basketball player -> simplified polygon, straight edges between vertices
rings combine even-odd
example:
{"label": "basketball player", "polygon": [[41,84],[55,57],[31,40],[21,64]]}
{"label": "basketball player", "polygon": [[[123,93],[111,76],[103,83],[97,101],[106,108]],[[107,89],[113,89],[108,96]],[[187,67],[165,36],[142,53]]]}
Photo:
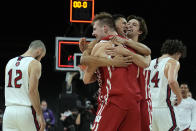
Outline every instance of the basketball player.
{"label": "basketball player", "polygon": [[176,115],[178,122],[178,126],[180,129],[180,131],[196,131],[196,101],[190,97],[188,97],[188,95],[189,89],[187,84],[185,83],[181,84],[180,86],[182,97],[183,98],[181,103],[177,106],[175,106],[176,111]]}
{"label": "basketball player", "polygon": [[[132,48],[137,51],[137,53],[142,55],[147,56],[151,54],[151,52],[150,48],[149,48],[145,45],[141,43],[140,44],[141,40],[140,41],[133,39],[132,39],[134,35],[130,35],[130,33],[133,33],[131,29],[128,29],[127,21],[125,17],[123,15],[117,14],[115,15],[113,15],[113,20],[114,18],[115,25],[117,32],[120,36],[122,36],[128,39],[123,39],[121,38],[119,42],[118,40],[120,37],[114,36],[116,37],[115,41],[126,45]],[[144,38],[141,39],[145,39],[145,38],[147,34],[147,29],[145,21],[143,20],[144,22],[141,23],[141,29],[139,28],[141,30],[138,30],[138,36],[142,34],[143,36]],[[124,40],[124,43],[122,43],[122,40]],[[128,34],[129,32],[129,36],[127,36]],[[144,36],[143,34],[144,32],[145,34]],[[143,27],[144,25],[145,27],[145,28]],[[135,32],[134,34],[136,35]]]}
{"label": "basketball player", "polygon": [[[139,131],[141,130],[140,123],[140,108],[139,104],[140,94],[138,82],[137,83],[138,67],[134,64],[130,64],[127,68],[123,68],[103,67],[98,69],[97,74],[99,84],[101,88],[100,89],[98,100],[99,100],[99,105],[93,128],[94,131],[112,131],[116,130],[121,131],[125,131],[130,130]],[[113,20],[111,14],[100,13],[94,18],[93,25],[93,34],[100,42],[95,45],[90,55],[101,57],[110,57],[105,52],[105,48],[114,45],[109,41],[109,37],[118,34],[115,30]],[[94,66],[89,65],[85,71],[84,80],[88,83],[95,80],[91,77],[94,73],[95,69],[97,68],[95,64]],[[128,48],[126,48],[122,48],[126,51],[132,50]]]}
{"label": "basketball player", "polygon": [[161,52],[162,56],[151,61],[149,68],[150,75],[149,84],[151,93],[152,103],[152,130],[155,131],[172,131],[176,130],[177,125],[176,120],[176,118],[173,106],[176,105],[180,104],[181,100],[182,100],[182,96],[180,92],[179,85],[177,79],[178,72],[180,67],[179,59],[183,56],[184,56],[185,47],[184,47],[182,42],[178,40],[166,40],[163,44],[161,50]]}
{"label": "basketball player", "polygon": [[[3,130],[6,131],[44,131],[45,127],[45,123],[42,112],[40,104],[40,99],[38,89],[38,82],[41,75],[41,62],[40,64],[41,59],[45,56],[46,52],[46,50],[45,46],[43,42],[39,40],[34,40],[36,41],[32,41],[30,45],[28,50],[23,54],[12,59],[7,63],[5,71],[5,105],[6,107],[5,112],[3,118]],[[40,130],[39,128],[40,125]]]}
{"label": "basketball player", "polygon": [[[128,22],[126,26],[126,31],[122,31],[124,30],[123,26],[125,22],[126,21],[124,17],[120,16],[116,17],[115,23],[117,30],[120,30],[117,32],[125,32],[126,34],[127,39],[122,39],[121,37],[115,36],[111,39],[113,43],[119,42],[118,43],[124,44],[135,49],[136,49],[137,53],[139,53],[143,55],[143,56],[135,54],[131,52],[129,52],[126,54],[132,56],[132,61],[140,67],[140,72],[138,80],[140,84],[141,93],[142,97],[141,104],[141,123],[142,131],[149,131],[152,129],[151,120],[152,119],[151,114],[151,100],[148,85],[147,87],[146,79],[147,75],[148,75],[144,69],[145,68],[149,66],[151,60],[150,53],[150,49],[144,45],[138,42],[144,40],[147,34],[147,27],[144,19],[140,17],[132,15],[128,17]],[[119,52],[122,56],[123,54],[122,50],[120,53],[120,45],[119,47],[115,47],[107,48],[107,51],[106,51],[108,55],[117,54],[115,53],[119,54]],[[141,47],[145,47],[146,48],[141,48]],[[143,50],[146,49],[148,50]]]}
{"label": "basketball player", "polygon": [[[81,38],[83,39],[80,39],[80,43],[79,45],[80,49],[83,53],[83,57],[81,59],[81,63],[87,65],[91,63],[96,63],[96,65],[100,67],[105,66],[110,66],[121,67],[128,66],[129,62],[132,62],[131,58],[133,57],[131,56],[130,56],[118,58],[116,62],[114,61],[117,59],[110,59],[92,56],[89,56],[93,48],[97,42],[96,40],[90,43],[91,44],[86,44],[86,42],[85,38]],[[123,39],[120,37],[114,36],[109,38],[112,39],[114,43],[118,45],[123,44],[132,48],[137,51],[138,54],[143,54],[141,55],[147,56],[151,54],[151,52],[150,48],[149,48],[143,44],[140,43],[132,40],[133,39],[126,40],[128,39]],[[115,23],[115,27],[117,31],[118,35],[122,36],[122,37],[126,38],[126,20],[123,15],[118,14],[117,15],[113,15],[114,23]],[[139,55],[131,53],[134,55],[135,61],[134,61],[138,66],[147,67],[149,66],[149,60]],[[119,39],[120,38],[120,41]],[[125,61],[122,61],[123,60]]]}

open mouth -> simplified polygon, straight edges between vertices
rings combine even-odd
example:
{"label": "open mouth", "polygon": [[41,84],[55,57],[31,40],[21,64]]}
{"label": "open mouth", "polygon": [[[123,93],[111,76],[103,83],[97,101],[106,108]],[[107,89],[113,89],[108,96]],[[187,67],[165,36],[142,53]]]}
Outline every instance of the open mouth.
{"label": "open mouth", "polygon": [[133,30],[132,29],[128,29],[127,32],[133,32]]}

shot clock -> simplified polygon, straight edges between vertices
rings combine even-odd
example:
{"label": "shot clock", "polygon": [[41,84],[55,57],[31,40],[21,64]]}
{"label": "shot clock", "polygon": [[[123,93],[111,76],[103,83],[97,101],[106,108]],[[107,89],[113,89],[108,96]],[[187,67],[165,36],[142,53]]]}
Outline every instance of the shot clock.
{"label": "shot clock", "polygon": [[[80,58],[82,54],[80,51],[79,46],[79,37],[56,37],[55,49],[56,58],[56,62],[55,60],[56,65],[55,69],[61,71],[74,71],[78,70],[77,66],[80,64]],[[87,42],[89,42],[93,40],[92,38],[86,38]]]}
{"label": "shot clock", "polygon": [[70,0],[70,22],[86,23],[91,23],[94,17],[94,0]]}

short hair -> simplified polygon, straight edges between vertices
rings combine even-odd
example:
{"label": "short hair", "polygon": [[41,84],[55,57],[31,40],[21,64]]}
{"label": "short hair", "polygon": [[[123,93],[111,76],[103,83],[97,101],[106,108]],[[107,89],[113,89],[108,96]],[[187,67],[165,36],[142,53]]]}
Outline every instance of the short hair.
{"label": "short hair", "polygon": [[29,46],[29,49],[35,49],[42,48],[46,53],[46,48],[44,44],[41,40],[35,40],[31,42]]}
{"label": "short hair", "polygon": [[110,28],[115,30],[115,26],[112,15],[108,13],[104,12],[100,12],[99,14],[96,14],[93,20],[92,25],[97,21],[99,20],[100,21],[100,25],[104,25],[104,24],[110,27]]}
{"label": "short hair", "polygon": [[146,37],[148,33],[148,29],[145,21],[144,18],[134,15],[131,15],[127,17],[127,21],[128,21],[132,19],[136,19],[139,23],[140,27],[139,28],[140,32],[141,30],[142,32],[141,36],[140,34],[138,39],[140,40],[138,41],[143,41]]}
{"label": "short hair", "polygon": [[121,18],[127,19],[126,18],[124,15],[120,14],[115,14],[111,17],[113,17],[114,23]]}
{"label": "short hair", "polygon": [[190,90],[189,85],[188,83],[184,82],[183,81],[180,85],[181,88],[181,85],[187,85],[188,90]]}
{"label": "short hair", "polygon": [[163,54],[167,54],[172,55],[176,53],[181,53],[182,57],[184,58],[186,55],[186,48],[183,44],[183,42],[177,39],[168,39],[162,44],[161,51],[162,56]]}

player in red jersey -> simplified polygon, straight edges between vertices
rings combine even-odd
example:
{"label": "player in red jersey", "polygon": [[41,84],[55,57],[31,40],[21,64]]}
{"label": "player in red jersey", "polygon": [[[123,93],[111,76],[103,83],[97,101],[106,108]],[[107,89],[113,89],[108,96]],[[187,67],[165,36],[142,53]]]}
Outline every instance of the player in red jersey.
{"label": "player in red jersey", "polygon": [[[152,106],[150,94],[150,89],[149,91],[148,85],[149,73],[144,69],[146,68],[140,68],[139,83],[140,83],[141,93],[143,98],[141,102],[141,117],[142,131],[151,131],[152,129]],[[147,28],[145,21],[142,17],[134,16],[135,15],[130,15],[127,19],[128,23],[127,24],[128,31],[127,32],[127,37],[135,41],[143,41],[148,33]],[[150,55],[146,55],[146,62],[150,63],[151,59]]]}
{"label": "player in red jersey", "polygon": [[[127,42],[128,40],[125,40],[119,37],[116,37],[112,38],[112,41],[116,43],[116,42],[128,45],[129,46],[135,48],[134,45],[135,44],[137,44],[137,50],[140,54],[144,55],[144,57],[142,61],[137,61],[137,59],[135,59],[136,60],[135,62],[140,68],[140,74],[138,80],[140,84],[142,98],[141,105],[141,123],[142,131],[150,131],[152,127],[151,126],[152,121],[152,116],[151,114],[152,110],[150,94],[149,90],[147,81],[149,73],[143,69],[149,65],[151,58],[150,59],[150,54],[149,52],[145,52],[145,50],[141,50],[141,46],[145,46],[141,44],[137,41],[141,41],[146,38],[147,32],[147,27],[145,22],[143,18],[136,16],[131,15],[131,16],[128,17],[128,19],[126,35],[129,40],[130,41],[135,41],[131,43],[133,44],[126,44],[129,42]],[[116,28],[120,30],[120,29],[122,30],[117,32],[123,32],[123,27],[118,25],[120,24],[123,25],[122,23],[126,20],[122,17],[121,17],[116,20],[116,26],[120,27],[122,28]],[[116,53],[120,52],[114,47],[111,48],[109,48],[109,54]],[[120,33],[123,35],[125,34]],[[133,61],[134,63],[134,59],[133,58]]]}
{"label": "player in red jersey", "polygon": [[[140,124],[139,115],[140,117],[139,106],[138,102],[140,99],[140,92],[137,81],[138,71],[138,67],[134,64],[133,64],[127,68],[117,68],[105,67],[98,70],[103,72],[99,74],[103,75],[102,76],[100,80],[102,85],[101,86],[101,93],[99,97],[100,103],[101,103],[97,115],[95,122],[95,127],[94,129],[109,130],[126,130],[130,129],[135,130],[140,130]],[[108,43],[109,37],[106,37],[103,42],[102,40],[100,43],[96,44],[95,48],[93,48],[92,55],[96,56],[100,55],[100,57],[104,57],[107,56],[104,52],[104,48],[112,45],[109,41]],[[104,25],[106,23],[100,23],[105,26],[104,27],[102,31],[101,28],[99,24],[100,22],[99,20],[95,20],[98,22],[94,22],[94,34],[98,40],[102,37],[99,36],[103,35],[107,36],[108,35],[115,35],[114,29],[112,32],[111,30],[106,33],[105,32],[106,29],[106,32],[108,27]],[[110,128],[106,128],[106,124],[102,124],[109,121],[107,119],[111,114],[113,117],[115,111],[119,110],[120,109],[121,113],[118,114],[121,116],[116,115],[117,118],[110,122],[111,125]],[[130,53],[130,51],[125,48],[121,48],[121,50],[124,49],[124,55],[128,55],[125,53]],[[110,106],[111,109],[115,109],[114,111],[109,113],[105,113]],[[89,78],[91,77],[84,77],[84,81],[90,81]],[[86,71],[92,73],[89,75],[92,75],[95,69],[91,68],[91,71]],[[114,108],[114,105],[118,105],[116,106],[120,108]],[[124,116],[122,111],[126,111],[125,113]],[[118,86],[122,83],[120,87]],[[128,113],[125,116],[127,111]],[[99,27],[98,29],[95,27]],[[118,83],[121,82],[120,84]],[[123,118],[124,120],[121,119]],[[132,123],[131,125],[129,124]],[[98,125],[100,124],[101,126]]]}

